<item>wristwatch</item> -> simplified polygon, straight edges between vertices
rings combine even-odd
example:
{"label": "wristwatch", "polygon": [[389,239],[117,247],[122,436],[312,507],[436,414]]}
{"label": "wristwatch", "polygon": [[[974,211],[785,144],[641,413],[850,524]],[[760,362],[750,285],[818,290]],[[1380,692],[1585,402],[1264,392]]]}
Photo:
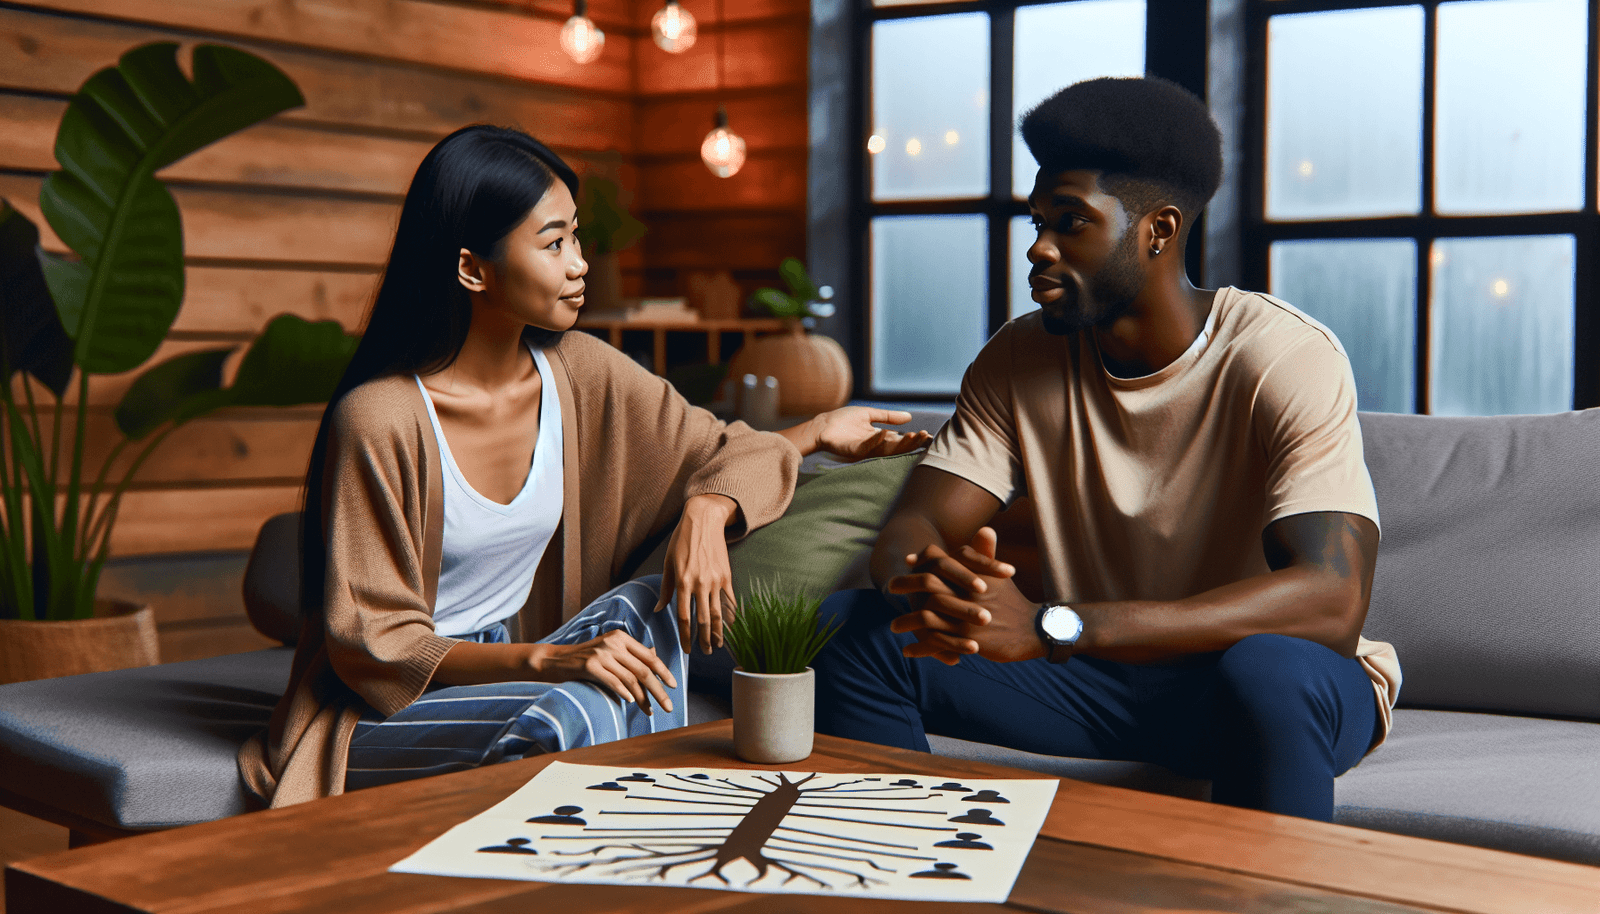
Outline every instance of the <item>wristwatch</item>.
{"label": "wristwatch", "polygon": [[1037,630],[1048,651],[1048,658],[1051,663],[1063,663],[1071,657],[1084,628],[1082,617],[1065,602],[1046,603],[1040,610],[1036,618]]}

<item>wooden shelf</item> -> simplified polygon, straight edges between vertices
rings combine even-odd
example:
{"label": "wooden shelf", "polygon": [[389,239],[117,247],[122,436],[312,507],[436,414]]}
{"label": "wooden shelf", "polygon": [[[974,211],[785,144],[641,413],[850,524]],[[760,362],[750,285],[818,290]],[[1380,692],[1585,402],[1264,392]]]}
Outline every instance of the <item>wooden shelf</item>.
{"label": "wooden shelf", "polygon": [[624,351],[624,333],[649,332],[652,336],[652,370],[659,375],[665,375],[667,370],[667,334],[672,333],[688,333],[705,335],[705,361],[708,365],[722,362],[721,352],[722,336],[726,333],[739,333],[746,345],[758,333],[782,331],[786,323],[780,318],[703,318],[695,321],[639,319],[635,320],[611,319],[590,319],[581,316],[575,327],[606,339],[613,346]]}

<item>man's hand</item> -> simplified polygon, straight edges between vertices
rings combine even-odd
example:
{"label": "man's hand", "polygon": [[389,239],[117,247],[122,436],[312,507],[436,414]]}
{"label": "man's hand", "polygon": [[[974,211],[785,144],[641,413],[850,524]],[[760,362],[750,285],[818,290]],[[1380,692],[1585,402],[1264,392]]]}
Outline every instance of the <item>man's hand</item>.
{"label": "man's hand", "polygon": [[903,648],[906,657],[931,656],[953,666],[963,655],[976,654],[1001,663],[1046,656],[1046,648],[1038,636],[1034,621],[1039,608],[1019,592],[1011,578],[1016,569],[996,559],[997,536],[993,528],[985,526],[954,557],[937,545],[929,545],[922,553],[905,556],[911,572],[888,581],[887,592],[912,596],[914,611],[896,618],[890,625],[893,632],[916,632],[917,642]]}
{"label": "man's hand", "polygon": [[691,619],[698,619],[700,648],[707,654],[723,644],[724,623],[731,620],[736,609],[725,529],[736,517],[739,505],[730,498],[715,493],[691,497],[685,505],[682,517],[669,542],[660,595],[655,611],[660,611],[676,597],[681,647],[688,653],[691,645]]}
{"label": "man's hand", "polygon": [[872,423],[902,424],[912,419],[910,412],[855,406],[847,406],[818,415],[803,425],[781,432],[793,440],[804,455],[820,450],[830,452],[846,462],[905,453],[924,446],[931,440],[931,435],[924,431],[905,433],[877,427]]}

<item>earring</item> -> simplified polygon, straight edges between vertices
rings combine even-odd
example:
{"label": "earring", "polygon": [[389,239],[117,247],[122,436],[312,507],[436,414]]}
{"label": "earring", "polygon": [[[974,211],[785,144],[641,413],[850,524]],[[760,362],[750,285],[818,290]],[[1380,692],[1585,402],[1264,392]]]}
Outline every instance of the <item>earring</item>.
{"label": "earring", "polygon": [[1150,250],[1152,256],[1160,256],[1162,248],[1159,245],[1152,243]]}

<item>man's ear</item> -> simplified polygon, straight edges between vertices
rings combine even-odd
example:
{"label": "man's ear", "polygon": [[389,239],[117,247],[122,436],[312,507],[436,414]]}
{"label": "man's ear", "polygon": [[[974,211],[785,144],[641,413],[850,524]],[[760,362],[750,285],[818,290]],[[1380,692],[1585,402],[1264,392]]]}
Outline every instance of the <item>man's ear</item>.
{"label": "man's ear", "polygon": [[1183,213],[1175,206],[1169,204],[1162,207],[1151,215],[1151,239],[1150,250],[1153,255],[1159,255],[1164,248],[1176,242],[1184,223]]}
{"label": "man's ear", "polygon": [[468,249],[461,247],[458,262],[458,280],[464,288],[472,292],[481,292],[487,289],[487,265]]}

